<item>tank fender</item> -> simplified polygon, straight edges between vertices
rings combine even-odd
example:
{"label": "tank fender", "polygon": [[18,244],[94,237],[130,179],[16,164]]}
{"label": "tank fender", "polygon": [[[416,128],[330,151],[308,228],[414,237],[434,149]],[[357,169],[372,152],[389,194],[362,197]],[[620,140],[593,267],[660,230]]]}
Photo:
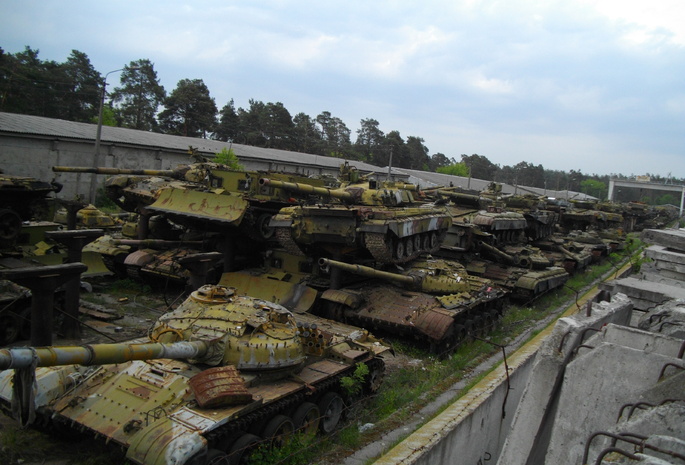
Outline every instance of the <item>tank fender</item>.
{"label": "tank fender", "polygon": [[440,311],[436,309],[431,309],[426,311],[419,313],[414,320],[413,323],[416,329],[430,338],[436,341],[440,341],[451,336],[453,331],[454,320],[453,315],[448,312]]}
{"label": "tank fender", "polygon": [[321,297],[324,300],[345,305],[351,308],[356,308],[363,303],[364,299],[362,295],[358,293],[349,291],[329,289],[324,291]]}
{"label": "tank fender", "polygon": [[154,255],[151,250],[145,249],[141,250],[138,250],[129,254],[125,259],[124,262],[125,265],[129,265],[142,267],[150,263],[154,260]]}
{"label": "tank fender", "polygon": [[126,454],[126,458],[138,463],[149,465],[178,465],[185,464],[193,457],[207,448],[207,441],[196,428],[178,421],[172,417],[166,417],[139,431],[132,439]]}

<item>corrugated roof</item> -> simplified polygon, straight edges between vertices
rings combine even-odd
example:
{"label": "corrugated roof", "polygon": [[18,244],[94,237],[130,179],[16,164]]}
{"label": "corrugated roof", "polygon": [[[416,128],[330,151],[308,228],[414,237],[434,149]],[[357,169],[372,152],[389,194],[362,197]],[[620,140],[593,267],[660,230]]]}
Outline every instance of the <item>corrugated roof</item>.
{"label": "corrugated roof", "polygon": [[[170,150],[187,151],[190,146],[196,147],[201,154],[216,154],[226,147],[231,147],[239,158],[265,160],[276,163],[323,167],[336,170],[344,159],[284,150],[264,148],[207,139],[169,135],[118,127],[102,126],[101,141],[106,143],[123,144]],[[97,129],[97,125],[35,116],[0,112],[0,132],[95,141]],[[486,189],[491,182],[472,178],[469,185],[469,178],[415,170],[393,168],[393,173],[397,175],[410,176],[409,181],[425,187],[440,186],[449,186],[450,182],[455,186],[481,191]],[[594,197],[571,191],[556,191],[546,190],[548,197],[585,199]],[[387,173],[387,169],[359,161],[350,161],[351,165],[363,172],[370,172],[374,171],[380,175]],[[544,189],[515,186],[503,184],[503,193],[507,194],[524,191],[532,191],[543,196]]]}
{"label": "corrugated roof", "polygon": [[[101,141],[105,143],[123,144],[170,150],[187,151],[189,146],[196,147],[201,154],[216,154],[226,147],[231,147],[239,158],[251,158],[272,161],[276,163],[289,163],[337,169],[344,159],[290,151],[257,147],[214,140],[170,135],[118,127],[102,126]],[[35,116],[0,112],[0,132],[95,141],[97,129],[97,125]],[[352,161],[349,163],[364,172],[383,171],[380,167],[357,161]]]}
{"label": "corrugated roof", "polygon": [[[469,178],[438,173],[400,168],[396,170],[404,173],[409,176],[410,181],[423,187],[449,186],[451,181],[454,186],[464,188],[468,186],[473,190],[484,191],[492,181],[483,180],[472,178],[469,184]],[[584,200],[587,199],[597,200],[596,198],[583,193],[566,190],[561,191],[547,190],[540,188],[521,186],[513,186],[502,182],[502,194],[512,194],[516,193],[522,195],[528,194],[543,195],[553,198],[558,198]]]}

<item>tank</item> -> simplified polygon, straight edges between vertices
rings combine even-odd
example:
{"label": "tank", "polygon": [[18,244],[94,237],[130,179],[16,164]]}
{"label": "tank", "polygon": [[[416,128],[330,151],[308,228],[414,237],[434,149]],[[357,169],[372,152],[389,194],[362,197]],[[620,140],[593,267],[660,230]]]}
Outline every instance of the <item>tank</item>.
{"label": "tank", "polygon": [[502,313],[504,291],[487,279],[469,275],[463,266],[455,262],[429,258],[422,258],[413,261],[401,274],[377,270],[370,267],[327,259],[320,259],[320,265],[325,268],[338,269],[346,273],[367,278],[355,283],[347,284],[339,288],[324,291],[321,297],[323,302],[318,311],[325,317],[358,325],[373,331],[380,331],[413,339],[428,346],[432,352],[442,355],[449,354],[470,335],[482,335],[493,328]]}
{"label": "tank", "polygon": [[0,214],[7,208],[17,214],[22,221],[37,220],[35,221],[51,220],[54,212],[54,198],[49,197],[51,194],[60,192],[62,185],[54,181],[50,182],[46,182],[30,177],[17,176],[5,174],[0,171]]}
{"label": "tank", "polygon": [[504,263],[486,260],[476,256],[468,260],[465,266],[469,274],[488,279],[509,292],[509,298],[516,301],[526,303],[534,300],[546,293],[563,285],[571,277],[564,268],[557,266],[551,266],[541,269],[533,269],[516,266],[509,266]]}
{"label": "tank", "polygon": [[[170,284],[184,286],[190,281],[191,272],[182,265],[184,259],[193,255],[204,253],[213,248],[205,241],[183,240],[174,241],[170,240],[150,239],[142,240],[118,238],[110,235],[104,235],[84,247],[84,251],[99,254],[108,270],[121,278],[129,278],[156,287],[165,287]],[[223,265],[217,262],[208,272],[213,275],[209,276],[210,282],[216,282],[220,273],[212,274]]]}
{"label": "tank", "polygon": [[380,354],[387,350],[364,331],[310,317],[298,322],[287,309],[273,303],[235,294],[233,289],[220,286],[204,286],[196,291],[178,308],[162,316],[151,329],[148,338],[123,343],[99,344],[76,347],[14,348],[0,351],[0,407],[23,424],[55,425],[59,431],[70,427],[93,434],[125,450],[127,462],[147,465],[186,464],[245,463],[251,449],[261,444],[277,444],[296,429],[306,434],[332,433],[342,416],[346,402],[353,395],[342,388],[341,379],[352,376],[363,363],[367,368],[361,392],[370,393],[379,388],[384,365]]}
{"label": "tank", "polygon": [[175,170],[149,170],[55,166],[52,171],[68,173],[88,173],[110,175],[105,184],[105,192],[118,206],[127,211],[139,211],[143,207],[156,214],[163,214],[181,224],[221,230],[226,227],[237,228],[252,239],[263,240],[271,239],[273,232],[269,227],[270,218],[281,208],[296,202],[290,193],[279,190],[267,189],[259,185],[258,180],[266,175],[284,181],[302,183],[321,187],[325,185],[323,180],[291,174],[235,170],[221,164],[209,162],[178,166]]}
{"label": "tank", "polygon": [[[120,217],[108,214],[97,208],[93,205],[89,204],[77,210],[75,220],[75,228],[80,229],[95,229],[114,230],[121,229],[124,222]],[[54,216],[54,221],[63,225],[69,225],[69,214],[67,208],[58,208]]]}
{"label": "tank", "polygon": [[584,270],[593,261],[593,244],[588,245],[567,240],[562,236],[556,234],[546,239],[535,243],[551,261],[557,266],[563,267],[569,274]]}
{"label": "tank", "polygon": [[537,196],[530,194],[525,195],[518,195],[504,196],[502,199],[508,210],[522,214],[526,220],[526,235],[529,240],[533,241],[543,239],[550,236],[554,231],[559,219],[559,213],[547,209],[546,197]]}
{"label": "tank", "polygon": [[269,223],[275,230],[279,244],[292,254],[327,254],[371,257],[378,263],[402,263],[410,261],[423,253],[434,251],[438,249],[451,223],[451,217],[444,207],[433,204],[423,204],[414,199],[415,186],[388,182],[383,183],[372,180],[345,183],[338,189],[321,188],[264,178],[258,182],[264,186],[316,197],[315,203],[284,207]]}
{"label": "tank", "polygon": [[51,194],[59,192],[63,186],[54,181],[50,182],[41,181],[35,178],[4,174],[0,169],[0,248],[6,248],[14,246],[20,238],[23,223],[31,221],[39,222],[52,220],[55,208],[54,199]]}

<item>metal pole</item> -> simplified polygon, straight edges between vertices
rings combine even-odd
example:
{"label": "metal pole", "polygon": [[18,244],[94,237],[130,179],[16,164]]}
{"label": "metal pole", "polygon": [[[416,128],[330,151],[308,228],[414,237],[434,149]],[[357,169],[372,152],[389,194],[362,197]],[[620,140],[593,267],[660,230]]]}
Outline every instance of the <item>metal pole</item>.
{"label": "metal pole", "polygon": [[[103,110],[106,93],[107,78],[110,74],[121,71],[127,68],[123,68],[115,70],[106,73],[103,83],[100,97],[98,119],[95,144],[95,151],[93,163],[93,167],[96,168],[99,166],[100,150],[101,137],[103,120]],[[97,174],[92,174],[91,179],[89,197],[89,202],[94,205],[95,202],[96,187]],[[135,70],[140,68],[134,67],[128,69]]]}

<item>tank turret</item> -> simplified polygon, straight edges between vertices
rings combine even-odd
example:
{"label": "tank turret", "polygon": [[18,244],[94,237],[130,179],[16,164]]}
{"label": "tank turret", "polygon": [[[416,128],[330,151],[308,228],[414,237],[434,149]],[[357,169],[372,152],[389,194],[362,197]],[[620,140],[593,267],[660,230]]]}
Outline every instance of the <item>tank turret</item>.
{"label": "tank turret", "polygon": [[355,200],[355,196],[351,193],[343,190],[318,187],[306,184],[287,182],[264,178],[261,178],[258,183],[263,186],[280,189],[291,192],[308,195],[314,195],[324,197],[332,197],[347,202],[351,202]]}
{"label": "tank turret", "polygon": [[352,265],[325,259],[319,261],[323,267],[336,268],[347,273],[368,278],[360,282],[348,279],[344,286],[334,286],[322,294],[323,305],[318,310],[323,316],[341,321],[348,321],[371,330],[412,338],[428,346],[435,354],[448,355],[470,335],[491,330],[501,315],[504,291],[487,279],[469,275],[463,266],[455,262],[429,258],[411,261],[410,266],[400,274],[381,271],[361,265]]}
{"label": "tank turret", "polygon": [[[423,265],[419,264],[414,264],[403,274],[378,270],[370,267],[357,264],[350,264],[330,259],[322,258],[318,262],[325,270],[329,267],[336,268],[352,274],[391,282],[401,286],[407,286],[409,289],[438,295],[472,291],[472,286],[468,277],[461,268],[456,270],[443,265],[447,262],[439,260],[424,261]],[[433,264],[430,268],[426,267],[429,263]]]}
{"label": "tank turret", "polygon": [[176,309],[162,316],[151,329],[148,338],[122,343],[69,347],[0,349],[0,398],[0,407],[23,424],[53,425],[59,430],[69,427],[92,433],[125,450],[127,462],[147,465],[178,464],[206,465],[218,463],[244,463],[251,450],[261,445],[277,443],[296,430],[309,434],[332,432],[343,415],[344,403],[350,399],[339,380],[352,375],[361,363],[368,367],[362,392],[372,393],[379,387],[384,365],[378,354],[388,350],[362,330],[308,315],[297,317],[281,306],[265,301],[237,295],[233,289],[221,286],[202,286]]}

